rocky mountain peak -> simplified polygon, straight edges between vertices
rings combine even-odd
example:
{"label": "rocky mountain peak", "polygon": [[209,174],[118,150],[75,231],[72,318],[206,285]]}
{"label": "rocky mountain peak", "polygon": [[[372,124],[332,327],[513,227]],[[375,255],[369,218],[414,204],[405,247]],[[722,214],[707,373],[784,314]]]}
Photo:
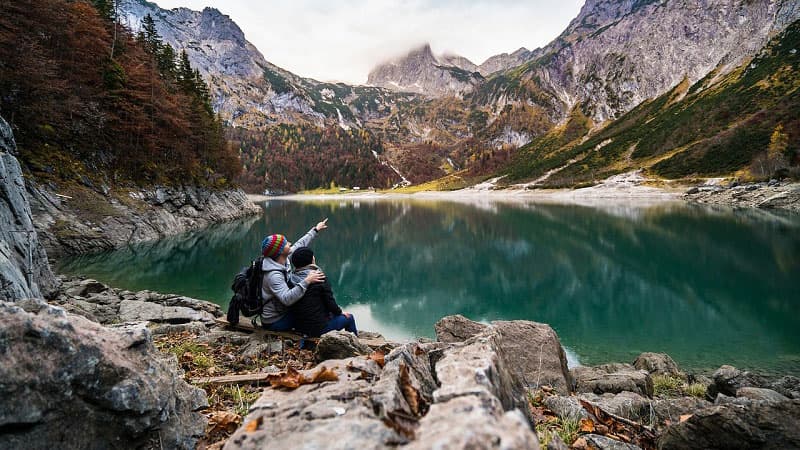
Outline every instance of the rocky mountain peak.
{"label": "rocky mountain peak", "polygon": [[475,65],[465,58],[455,55],[448,55],[438,58],[434,55],[431,46],[427,43],[409,51],[406,55],[389,62],[381,64],[370,72],[367,83],[373,86],[382,87],[396,91],[418,93],[434,97],[449,95],[459,96],[472,91],[484,78],[469,69]]}

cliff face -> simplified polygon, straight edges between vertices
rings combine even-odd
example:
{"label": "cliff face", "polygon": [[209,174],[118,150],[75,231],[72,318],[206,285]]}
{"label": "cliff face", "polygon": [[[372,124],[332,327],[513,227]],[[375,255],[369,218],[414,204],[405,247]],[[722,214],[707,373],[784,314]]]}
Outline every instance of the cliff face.
{"label": "cliff face", "polygon": [[36,298],[52,295],[58,284],[51,270],[44,249],[40,243],[33,223],[30,206],[25,193],[25,184],[19,164],[13,154],[17,150],[10,127],[0,116],[0,299],[10,301],[26,298]]}
{"label": "cliff face", "polygon": [[[776,31],[781,30],[800,16],[800,7],[793,1],[712,0],[700,5],[692,1],[635,1],[589,0],[563,34],[545,48],[542,56],[527,63],[513,73],[503,74],[508,78],[502,83],[487,83],[477,100],[496,106],[519,102],[536,102],[539,89],[552,99],[550,107],[556,119],[563,120],[573,107],[580,106],[585,114],[598,123],[617,118],[645,100],[660,95],[687,78],[690,83],[696,82],[714,70],[724,74],[758,52]],[[511,88],[521,83],[534,86],[520,92]]]}
{"label": "cliff face", "polygon": [[396,94],[387,90],[373,87],[351,86],[341,83],[327,83],[298,76],[271,63],[246,39],[242,31],[230,17],[213,8],[195,11],[184,8],[166,10],[144,0],[122,0],[122,9],[125,13],[124,23],[136,32],[141,26],[141,20],[148,14],[153,18],[158,32],[176,51],[185,50],[193,66],[198,68],[211,89],[213,107],[230,125],[255,129],[278,123],[309,123],[318,126],[331,123],[338,124],[344,128],[358,126],[365,121],[388,116],[395,109],[395,102],[414,99],[408,94]]}

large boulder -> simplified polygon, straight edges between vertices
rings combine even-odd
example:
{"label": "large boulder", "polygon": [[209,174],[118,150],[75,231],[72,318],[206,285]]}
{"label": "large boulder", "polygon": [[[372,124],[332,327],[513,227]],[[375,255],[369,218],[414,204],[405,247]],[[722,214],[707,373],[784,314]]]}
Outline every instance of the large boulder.
{"label": "large boulder", "polygon": [[462,342],[484,331],[488,326],[478,322],[473,321],[461,315],[451,315],[440,319],[434,326],[437,341],[448,343]]}
{"label": "large boulder", "polygon": [[0,302],[0,427],[0,448],[16,449],[29,448],[51,448],[55,442],[61,448],[105,449],[110,448],[138,448],[193,449],[204,432],[206,419],[197,411],[208,406],[204,392],[189,385],[183,380],[174,358],[165,356],[154,348],[148,331],[142,325],[109,329],[81,317],[67,314],[63,309],[44,304],[28,305],[32,312],[27,312],[11,303]]}
{"label": "large boulder", "polygon": [[565,352],[556,333],[549,325],[535,322],[516,320],[518,321],[498,321],[492,322],[492,328],[497,329],[498,343],[508,357],[508,364],[526,386],[536,388],[545,385],[553,387],[559,394],[566,395],[573,391],[574,382],[569,371]]}
{"label": "large boulder", "polygon": [[516,376],[527,386],[537,388],[544,385],[552,386],[559,394],[567,395],[572,391],[573,383],[567,365],[566,355],[556,333],[549,325],[528,321],[495,321],[489,326],[468,319],[460,315],[446,316],[435,324],[437,340],[441,342],[461,342],[487,332],[496,334],[497,342],[507,356],[510,367],[516,372]]}
{"label": "large boulder", "polygon": [[343,359],[361,355],[369,355],[372,351],[370,347],[360,342],[358,338],[352,333],[341,330],[336,330],[324,334],[320,339],[315,350],[315,357],[317,361],[321,361]]}
{"label": "large boulder", "polygon": [[726,404],[705,408],[697,411],[687,420],[667,428],[657,443],[660,450],[695,448],[710,449],[777,449],[800,448],[800,427],[797,426],[800,415],[800,400],[791,400],[776,403],[760,402],[747,405],[733,404]]}
{"label": "large boulder", "polygon": [[727,396],[735,396],[738,389],[744,387],[759,387],[765,384],[762,378],[747,371],[742,371],[730,365],[723,365],[713,373],[712,377],[713,383],[707,387],[707,397],[712,401],[716,398],[717,394],[723,394]]}
{"label": "large boulder", "polygon": [[361,356],[340,360],[328,360],[306,373],[310,376],[324,368],[337,374],[337,380],[301,386],[295,390],[267,389],[248,414],[243,425],[226,443],[225,449],[291,448],[372,449],[402,446],[406,448],[479,448],[538,449],[538,441],[522,408],[527,411],[525,389],[510,368],[496,332],[487,331],[462,343],[405,344],[392,350],[384,359],[385,365],[382,369],[370,358]]}
{"label": "large boulder", "polygon": [[34,227],[30,206],[26,193],[26,186],[19,163],[13,155],[16,151],[16,145],[9,125],[0,116],[0,299],[12,301],[24,298],[39,298],[53,295],[58,286],[58,282],[50,268],[47,256]]}
{"label": "large boulder", "polygon": [[667,353],[656,353],[646,352],[641,354],[634,360],[633,365],[636,369],[645,370],[652,375],[663,375],[677,377],[685,379],[687,378],[686,374],[681,371],[673,359]]}
{"label": "large boulder", "polygon": [[592,367],[579,366],[572,369],[571,374],[574,379],[577,392],[589,392],[600,395],[606,393],[616,394],[625,391],[633,392],[648,397],[652,398],[654,388],[652,380],[648,372],[644,370],[638,370],[629,364],[608,364]]}

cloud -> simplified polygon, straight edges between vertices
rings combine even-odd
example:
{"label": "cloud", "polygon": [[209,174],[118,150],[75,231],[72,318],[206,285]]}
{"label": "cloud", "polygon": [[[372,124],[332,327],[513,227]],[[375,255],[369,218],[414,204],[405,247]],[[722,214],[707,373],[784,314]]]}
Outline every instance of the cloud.
{"label": "cloud", "polygon": [[494,54],[513,51],[523,46],[531,49],[545,45],[559,34],[578,13],[584,0],[547,1],[543,0],[341,0],[336,2],[316,0],[275,1],[227,0],[158,0],[158,4],[166,9],[181,6],[199,10],[209,5],[230,16],[243,30],[246,36],[264,55],[267,60],[299,75],[326,81],[343,81],[351,83],[364,83],[370,70],[378,63],[405,53],[414,46],[428,41],[436,54],[450,52],[464,56],[478,64]]}

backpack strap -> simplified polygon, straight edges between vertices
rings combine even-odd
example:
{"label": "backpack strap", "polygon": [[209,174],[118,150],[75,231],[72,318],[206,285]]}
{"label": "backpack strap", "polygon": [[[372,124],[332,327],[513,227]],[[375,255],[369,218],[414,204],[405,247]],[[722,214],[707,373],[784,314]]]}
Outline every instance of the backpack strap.
{"label": "backpack strap", "polygon": [[287,285],[290,289],[294,287],[294,285],[289,278],[288,271],[284,269],[268,269],[270,270],[263,271],[263,275],[265,275],[271,272],[282,272]]}

